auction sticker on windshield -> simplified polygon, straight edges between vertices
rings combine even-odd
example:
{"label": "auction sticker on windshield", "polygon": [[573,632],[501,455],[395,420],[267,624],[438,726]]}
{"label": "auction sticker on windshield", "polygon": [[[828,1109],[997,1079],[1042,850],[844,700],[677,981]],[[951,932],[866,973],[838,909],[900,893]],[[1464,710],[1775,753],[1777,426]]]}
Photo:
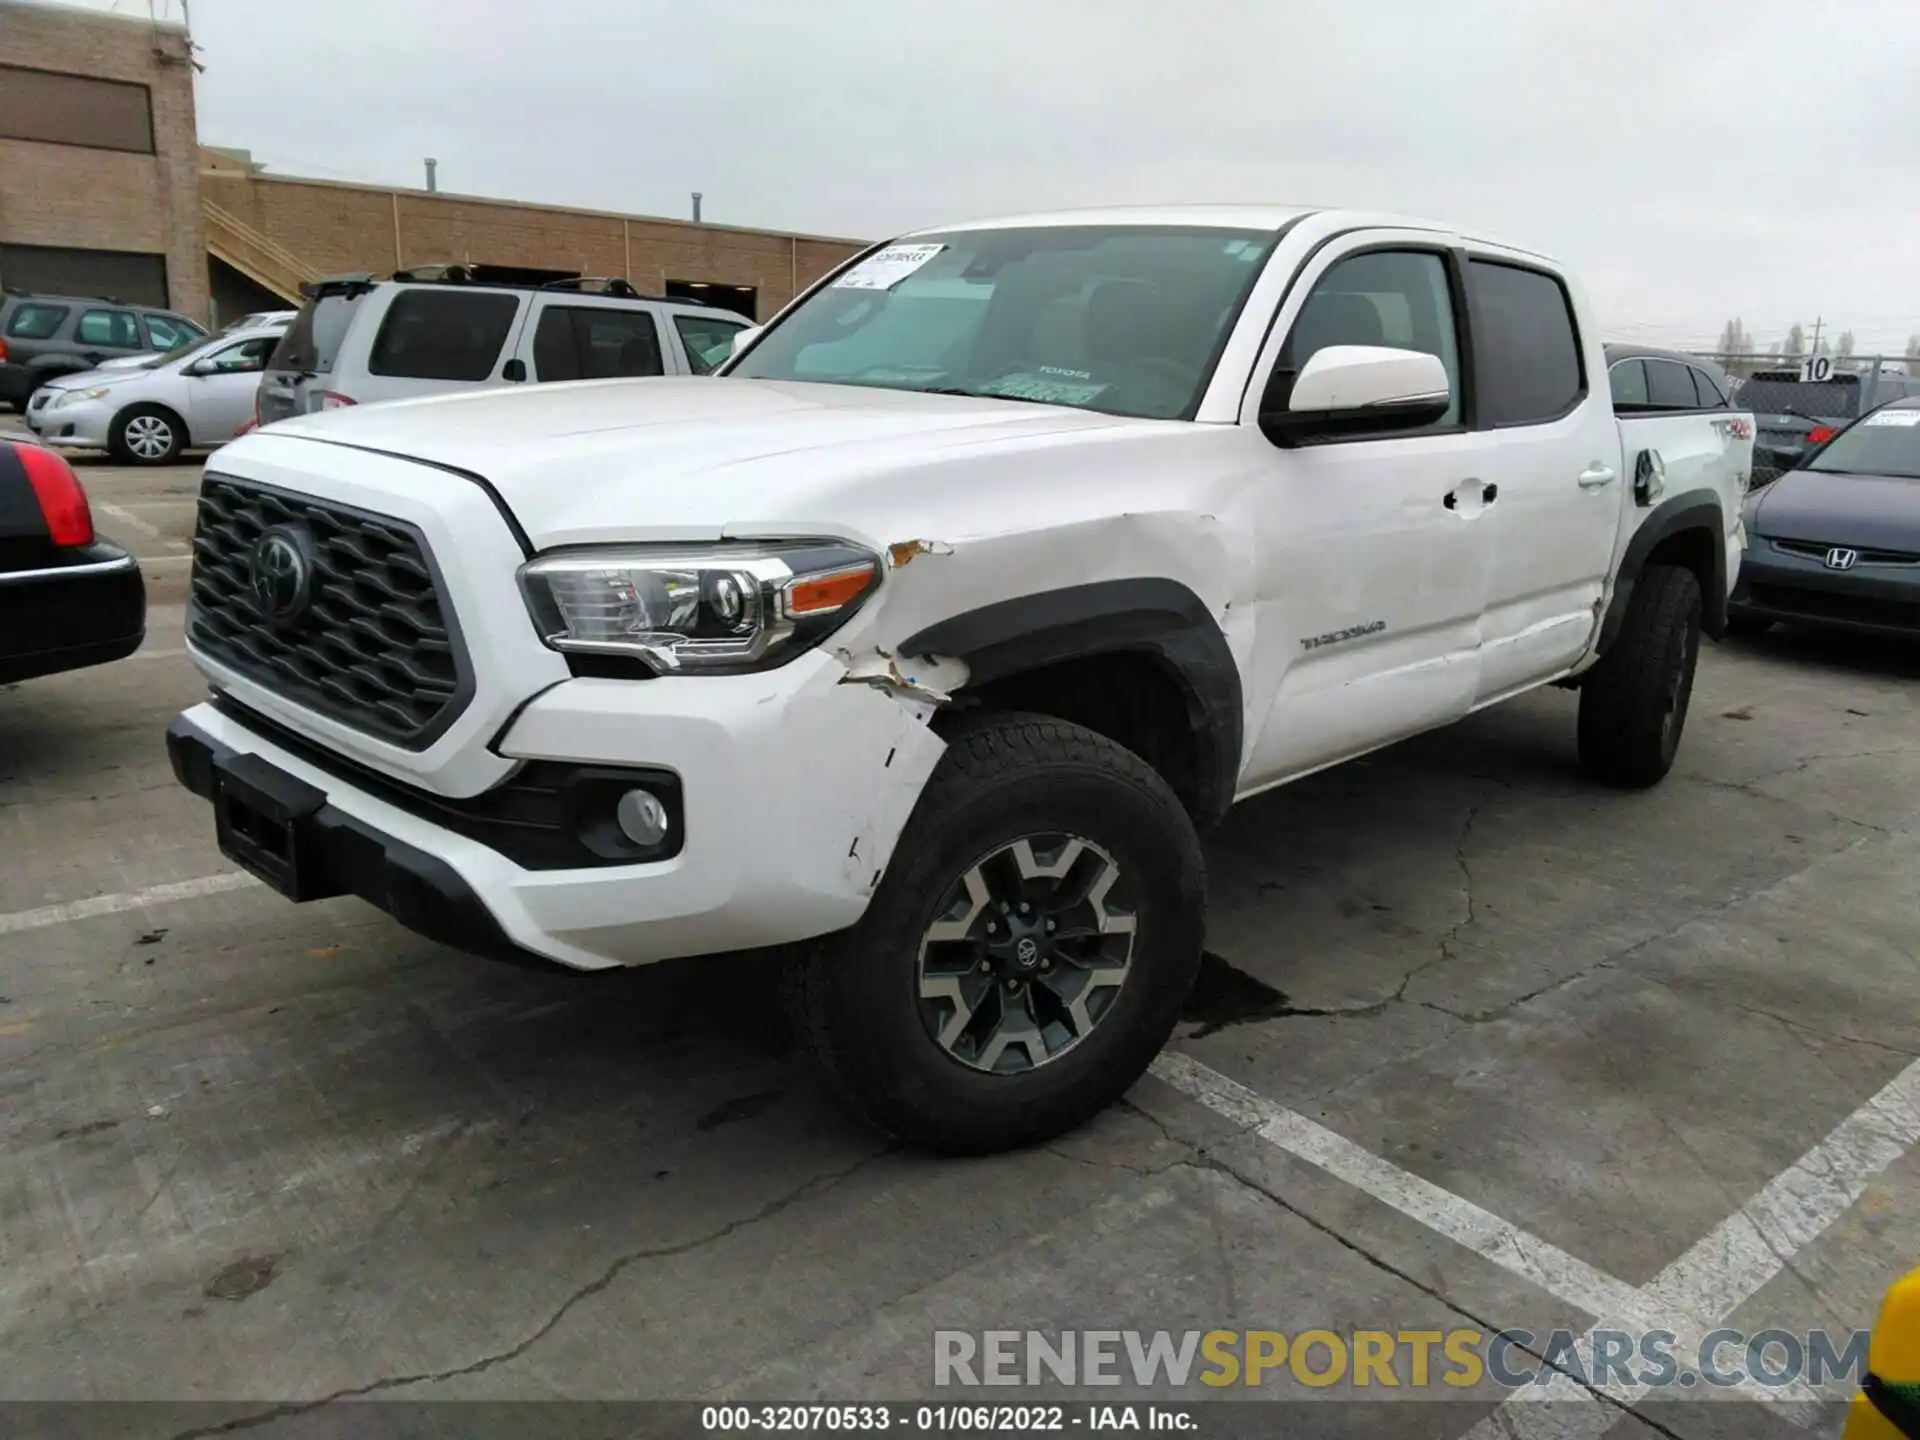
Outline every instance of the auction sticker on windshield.
{"label": "auction sticker on windshield", "polygon": [[924,266],[946,247],[939,243],[889,246],[860,262],[832,282],[835,288],[888,290]]}
{"label": "auction sticker on windshield", "polygon": [[1870,415],[1864,423],[1869,426],[1881,426],[1912,427],[1920,424],[1920,409],[1903,409],[1901,410],[1883,410]]}
{"label": "auction sticker on windshield", "polygon": [[[1052,373],[1020,373],[1001,377],[981,386],[981,393],[999,397],[1067,405],[1086,404],[1108,388],[1107,384],[1088,381],[1081,382],[1059,379],[1057,375],[1084,375],[1085,372],[1059,370]],[[1054,367],[1041,367],[1044,372]]]}

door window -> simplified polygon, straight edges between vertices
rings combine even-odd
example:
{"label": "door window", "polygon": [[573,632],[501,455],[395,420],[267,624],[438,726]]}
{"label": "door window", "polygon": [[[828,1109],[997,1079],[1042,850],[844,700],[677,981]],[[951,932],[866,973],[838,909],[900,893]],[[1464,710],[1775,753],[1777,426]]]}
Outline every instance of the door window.
{"label": "door window", "polygon": [[29,340],[45,339],[54,335],[69,312],[66,306],[30,303],[20,305],[9,320],[6,331],[8,337]]}
{"label": "door window", "polygon": [[1647,376],[1644,361],[1637,359],[1619,361],[1610,368],[1609,375],[1612,402],[1615,408],[1621,410],[1644,409],[1649,403]]}
{"label": "door window", "polygon": [[118,310],[89,310],[81,316],[76,328],[76,340],[77,344],[138,351],[143,348],[135,318],[131,312]]}
{"label": "door window", "polygon": [[1296,375],[1317,350],[1336,345],[1386,346],[1434,355],[1442,361],[1448,378],[1452,401],[1438,426],[1457,425],[1461,414],[1460,370],[1452,293],[1446,265],[1438,254],[1416,251],[1376,251],[1356,255],[1336,263],[1316,284],[1297,317],[1276,368]]}
{"label": "door window", "polygon": [[1716,380],[1703,370],[1693,366],[1692,377],[1698,397],[1700,407],[1706,409],[1725,409],[1727,403],[1725,394]]}
{"label": "door window", "polygon": [[732,322],[706,316],[674,315],[673,320],[686,350],[691,368],[697,374],[707,374],[728,356],[733,338],[745,326]]}
{"label": "door window", "polygon": [[1691,410],[1697,408],[1699,403],[1690,368],[1678,362],[1665,360],[1651,359],[1646,361],[1650,402],[1653,408],[1663,410]]}
{"label": "door window", "polygon": [[217,374],[256,373],[262,370],[277,341],[277,337],[258,337],[219,351],[205,362],[207,370]]}
{"label": "door window", "polygon": [[553,305],[543,310],[536,329],[533,354],[537,380],[546,381],[662,375],[664,368],[657,329],[652,313],[609,308]]}
{"label": "door window", "polygon": [[1586,393],[1579,339],[1569,298],[1559,280],[1543,272],[1500,262],[1472,260],[1467,268],[1473,310],[1475,373],[1481,420],[1495,427],[1547,423],[1569,413]]}
{"label": "door window", "polygon": [[403,291],[393,299],[374,341],[368,364],[369,372],[382,376],[451,381],[482,381],[490,377],[520,308],[520,297],[510,294],[422,288]]}

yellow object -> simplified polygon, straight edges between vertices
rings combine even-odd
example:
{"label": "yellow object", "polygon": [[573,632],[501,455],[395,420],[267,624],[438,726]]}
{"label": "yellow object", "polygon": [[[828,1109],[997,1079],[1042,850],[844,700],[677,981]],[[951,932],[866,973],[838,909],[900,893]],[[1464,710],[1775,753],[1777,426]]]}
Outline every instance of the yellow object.
{"label": "yellow object", "polygon": [[1868,1396],[1865,1389],[1854,1399],[1841,1440],[1920,1440],[1920,1424],[1903,1431],[1886,1412],[1887,1408],[1920,1420],[1920,1269],[1899,1280],[1888,1293],[1871,1336],[1868,1359],[1869,1387],[1886,1397],[1885,1409]]}

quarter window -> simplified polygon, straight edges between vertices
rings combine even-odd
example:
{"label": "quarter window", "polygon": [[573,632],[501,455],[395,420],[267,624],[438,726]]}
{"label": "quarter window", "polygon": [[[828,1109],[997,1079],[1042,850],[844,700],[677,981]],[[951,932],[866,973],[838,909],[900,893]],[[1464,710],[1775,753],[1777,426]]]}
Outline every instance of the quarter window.
{"label": "quarter window", "polygon": [[1726,396],[1716,381],[1704,371],[1693,367],[1692,376],[1701,408],[1710,409],[1721,409],[1727,406]]}
{"label": "quarter window", "polygon": [[501,293],[463,293],[457,290],[420,289],[404,291],[394,298],[374,341],[368,363],[370,373],[396,377],[458,381],[482,381],[490,377],[520,308],[520,297]]}
{"label": "quarter window", "polygon": [[46,339],[54,335],[69,312],[68,307],[43,304],[22,304],[16,309],[7,326],[6,333],[9,337],[30,340]]}
{"label": "quarter window", "polygon": [[169,318],[155,315],[145,315],[144,319],[150,343],[156,350],[171,351],[202,337],[203,333],[190,328],[184,324]]}
{"label": "quarter window", "polygon": [[1500,262],[1473,260],[1468,265],[1468,282],[1473,304],[1476,385],[1482,421],[1494,426],[1537,424],[1555,420],[1571,411],[1586,392],[1579,339],[1569,298],[1559,280],[1542,272]]}
{"label": "quarter window", "polygon": [[1385,346],[1431,354],[1443,361],[1451,393],[1450,407],[1437,425],[1458,424],[1461,411],[1460,367],[1451,291],[1446,265],[1438,254],[1414,251],[1375,251],[1352,256],[1335,264],[1315,285],[1293,325],[1276,369],[1297,374],[1317,350],[1336,345]]}

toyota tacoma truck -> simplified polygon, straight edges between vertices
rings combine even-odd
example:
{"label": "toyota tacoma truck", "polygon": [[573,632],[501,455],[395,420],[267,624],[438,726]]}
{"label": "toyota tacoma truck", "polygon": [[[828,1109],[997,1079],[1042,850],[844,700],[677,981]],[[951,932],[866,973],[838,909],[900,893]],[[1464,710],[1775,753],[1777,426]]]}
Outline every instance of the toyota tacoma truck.
{"label": "toyota tacoma truck", "polygon": [[719,378],[587,381],[354,408],[274,423],[221,449],[199,497],[186,643],[212,689],[167,734],[178,779],[212,803],[221,849],[295,902],[353,893],[456,948],[589,970],[746,949],[782,950],[798,1033],[851,1106],[906,1141],[950,1152],[988,1152],[1061,1133],[1121,1096],[1170,1037],[1196,974],[1206,906],[1200,834],[1238,801],[1546,684],[1579,688],[1577,758],[1599,784],[1644,788],[1669,771],[1685,720],[1701,635],[1723,631],[1753,441],[1751,418],[1730,412],[1615,417],[1601,341],[1573,278],[1543,256],[1417,219],[1301,208],[1199,207],[1065,213],[943,228],[874,246],[827,275],[736,348]]}

